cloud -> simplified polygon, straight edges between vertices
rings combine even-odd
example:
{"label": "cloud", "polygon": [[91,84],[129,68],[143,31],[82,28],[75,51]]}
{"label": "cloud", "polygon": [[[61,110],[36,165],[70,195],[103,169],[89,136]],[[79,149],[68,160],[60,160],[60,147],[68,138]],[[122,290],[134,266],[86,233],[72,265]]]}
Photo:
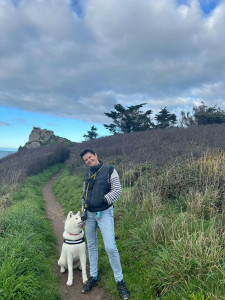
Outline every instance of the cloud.
{"label": "cloud", "polygon": [[157,110],[166,106],[173,110],[181,106],[190,107],[199,99],[204,99],[206,104],[214,103],[225,109],[224,97],[225,55],[224,46],[225,6],[224,1],[216,2],[211,7],[205,2],[205,11],[202,10],[203,1],[147,0],[90,0],[82,1],[56,0],[24,0],[11,2],[6,0],[1,0],[0,5],[0,105],[70,118],[75,118],[92,122],[105,122],[109,120],[103,113],[113,109],[114,104],[132,105],[146,102],[148,107]]}
{"label": "cloud", "polygon": [[0,121],[0,126],[9,126],[9,123],[7,122]]}
{"label": "cloud", "polygon": [[21,118],[17,118],[13,120],[15,121],[15,122],[19,124],[25,124],[27,121]]}

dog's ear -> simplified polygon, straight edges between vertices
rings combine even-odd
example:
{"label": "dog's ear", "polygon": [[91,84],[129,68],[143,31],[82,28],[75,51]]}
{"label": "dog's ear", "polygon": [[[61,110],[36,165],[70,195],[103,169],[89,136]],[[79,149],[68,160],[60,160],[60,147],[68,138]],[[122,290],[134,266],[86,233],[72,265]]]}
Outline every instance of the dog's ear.
{"label": "dog's ear", "polygon": [[80,217],[80,211],[78,211],[77,215]]}
{"label": "dog's ear", "polygon": [[73,212],[71,210],[68,214],[67,218],[70,219],[68,218],[72,218],[73,214]]}

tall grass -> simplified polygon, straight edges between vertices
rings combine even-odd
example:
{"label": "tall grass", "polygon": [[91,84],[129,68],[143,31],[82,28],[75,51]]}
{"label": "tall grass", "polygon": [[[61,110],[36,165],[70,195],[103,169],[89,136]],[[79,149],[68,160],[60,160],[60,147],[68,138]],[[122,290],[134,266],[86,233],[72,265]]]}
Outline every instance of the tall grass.
{"label": "tall grass", "polygon": [[51,228],[50,223],[45,217],[44,202],[41,189],[42,185],[54,175],[59,169],[61,165],[56,165],[42,174],[27,178],[23,186],[17,187],[17,190],[11,193],[12,203],[10,207],[2,209],[0,213],[0,299],[5,300],[15,299],[28,300],[35,299],[39,300],[48,299],[52,300],[61,299],[57,290],[57,280],[53,270],[53,259],[56,260],[56,241]]}
{"label": "tall grass", "polygon": [[[121,241],[122,244],[127,244],[132,254],[124,254],[125,261],[131,262],[134,256],[139,263],[139,268],[143,268],[142,275],[138,280],[139,284],[146,282],[152,292],[151,297],[160,297],[160,299],[224,299],[225,289],[225,273],[224,252],[225,240],[224,227],[225,223],[224,214],[224,185],[220,183],[224,180],[225,168],[225,153],[221,151],[204,153],[199,159],[193,159],[173,165],[166,166],[159,172],[143,173],[143,166],[139,171],[139,175],[134,184],[132,178],[133,174],[127,174],[130,179],[125,178],[126,187],[125,192],[117,208],[119,227],[126,228],[128,242]],[[120,216],[126,215],[129,209],[129,218],[124,222]],[[147,270],[145,264],[149,264]],[[139,299],[140,295],[133,299]],[[136,292],[136,286],[133,285]]]}
{"label": "tall grass", "polygon": [[65,215],[67,215],[71,210],[75,213],[80,210],[81,212],[82,201],[83,179],[83,175],[71,175],[68,169],[65,168],[55,184],[53,188],[53,191],[62,207],[64,211]]}

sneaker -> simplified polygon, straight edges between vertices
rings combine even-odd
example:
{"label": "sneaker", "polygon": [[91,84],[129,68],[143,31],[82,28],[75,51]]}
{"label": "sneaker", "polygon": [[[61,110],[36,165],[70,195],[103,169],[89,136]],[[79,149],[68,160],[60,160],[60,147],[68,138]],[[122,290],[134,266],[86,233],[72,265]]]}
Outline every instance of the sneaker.
{"label": "sneaker", "polygon": [[117,282],[117,286],[120,294],[120,297],[125,300],[128,299],[129,299],[130,293],[127,288],[124,281],[122,280],[119,282]]}
{"label": "sneaker", "polygon": [[84,285],[82,291],[82,293],[86,293],[85,294],[89,293],[92,289],[93,287],[97,285],[98,279],[92,278],[94,277],[89,277],[87,281]]}

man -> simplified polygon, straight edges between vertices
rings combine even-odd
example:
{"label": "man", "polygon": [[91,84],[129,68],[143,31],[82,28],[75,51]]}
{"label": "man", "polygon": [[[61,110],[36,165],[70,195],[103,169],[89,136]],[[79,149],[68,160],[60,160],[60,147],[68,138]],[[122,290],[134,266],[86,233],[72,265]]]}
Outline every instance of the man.
{"label": "man", "polygon": [[90,267],[90,276],[88,280],[84,285],[82,291],[84,293],[89,293],[98,281],[98,256],[97,233],[97,228],[99,227],[102,235],[106,251],[108,255],[110,263],[119,292],[122,299],[128,299],[130,294],[123,280],[123,275],[118,250],[115,242],[114,225],[114,210],[113,203],[118,200],[121,194],[121,187],[119,177],[117,171],[111,165],[105,165],[102,161],[98,160],[97,154],[92,150],[86,148],[80,155],[83,160],[89,169],[85,176],[84,181],[83,206],[84,214],[82,218],[85,222],[85,227]]}

